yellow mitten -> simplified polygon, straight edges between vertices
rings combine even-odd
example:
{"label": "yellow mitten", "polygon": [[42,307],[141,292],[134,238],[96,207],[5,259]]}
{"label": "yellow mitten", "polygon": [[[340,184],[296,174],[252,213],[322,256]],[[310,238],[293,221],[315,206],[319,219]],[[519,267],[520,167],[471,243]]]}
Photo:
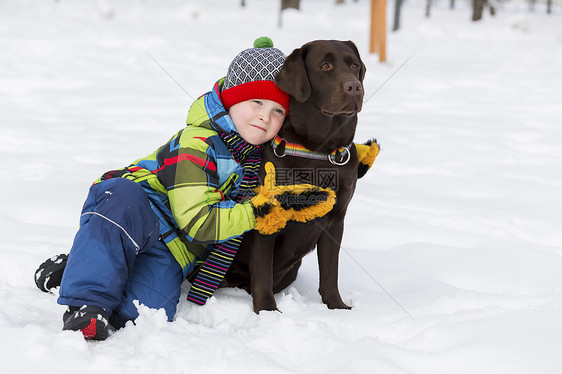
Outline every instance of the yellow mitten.
{"label": "yellow mitten", "polygon": [[256,196],[251,199],[256,219],[255,229],[264,235],[274,234],[284,228],[289,220],[301,222],[306,222],[323,216],[331,210],[336,201],[334,191],[328,188],[322,188],[308,184],[301,184],[285,186],[277,186],[275,176],[275,166],[270,162],[265,164],[266,176],[263,185],[258,188]]}
{"label": "yellow mitten", "polygon": [[379,153],[380,147],[375,138],[363,144],[355,144],[357,152],[359,162],[358,167],[358,179],[364,176],[371,167]]}

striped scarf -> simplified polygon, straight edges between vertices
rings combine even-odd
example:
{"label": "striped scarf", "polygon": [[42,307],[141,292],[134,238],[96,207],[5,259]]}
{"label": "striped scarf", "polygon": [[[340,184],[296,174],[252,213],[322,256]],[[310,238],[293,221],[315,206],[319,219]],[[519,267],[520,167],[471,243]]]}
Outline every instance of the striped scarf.
{"label": "striped scarf", "polygon": [[[215,244],[209,256],[201,267],[192,282],[191,288],[187,296],[188,300],[197,304],[204,305],[208,298],[212,296],[214,292],[219,286],[230,266],[236,254],[244,235],[241,235],[223,242]],[[219,130],[219,135],[235,159],[243,168],[243,176],[238,194],[234,200],[237,202],[242,202],[249,199],[255,195],[254,190],[259,184],[259,179],[258,175],[262,157],[263,146],[257,146],[249,144],[237,133],[233,131],[229,133]]]}

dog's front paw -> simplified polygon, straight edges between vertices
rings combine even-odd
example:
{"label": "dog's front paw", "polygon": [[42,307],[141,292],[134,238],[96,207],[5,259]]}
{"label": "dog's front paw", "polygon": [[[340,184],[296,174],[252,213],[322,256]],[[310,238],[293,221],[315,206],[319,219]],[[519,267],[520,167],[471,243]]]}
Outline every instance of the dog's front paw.
{"label": "dog's front paw", "polygon": [[320,293],[322,297],[322,302],[327,305],[328,309],[351,309],[351,307],[344,303],[339,294],[339,292],[335,291],[337,292],[325,293],[320,292]]}
{"label": "dog's front paw", "polygon": [[329,309],[345,309],[349,310],[353,308],[350,306],[349,306],[342,301],[341,300],[338,302],[325,302]]}
{"label": "dog's front paw", "polygon": [[253,303],[254,313],[259,314],[261,310],[262,311],[279,311],[276,304],[275,300],[272,295],[270,298],[264,298],[260,300],[256,300],[256,298],[253,299]]}

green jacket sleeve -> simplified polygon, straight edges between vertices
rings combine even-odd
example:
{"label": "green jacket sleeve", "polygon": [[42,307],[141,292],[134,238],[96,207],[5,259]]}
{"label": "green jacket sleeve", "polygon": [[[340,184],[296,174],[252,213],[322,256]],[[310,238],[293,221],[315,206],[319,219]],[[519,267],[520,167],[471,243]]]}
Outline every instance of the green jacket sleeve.
{"label": "green jacket sleeve", "polygon": [[159,178],[167,190],[171,212],[179,228],[184,231],[190,241],[203,244],[217,243],[240,235],[254,227],[255,219],[252,206],[249,202],[239,203],[224,198],[224,194],[219,185],[216,157],[213,149],[205,142],[205,138],[189,135],[184,132],[179,135],[180,139],[172,140],[169,144],[170,149],[175,148],[165,159],[161,151],[159,163],[164,166],[158,172]]}

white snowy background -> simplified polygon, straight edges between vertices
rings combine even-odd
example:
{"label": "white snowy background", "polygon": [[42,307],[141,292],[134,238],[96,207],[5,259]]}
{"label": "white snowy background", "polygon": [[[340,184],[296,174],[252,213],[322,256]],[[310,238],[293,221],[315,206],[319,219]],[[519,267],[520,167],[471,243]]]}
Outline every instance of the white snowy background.
{"label": "white snowy background", "polygon": [[[448,1],[439,1],[425,19],[423,1],[409,1],[404,5],[401,31],[388,34],[387,63],[369,54],[369,0],[336,5],[334,0],[303,0],[301,9],[283,13],[283,28],[278,27],[279,1],[248,0],[244,9],[237,0],[192,1],[170,0],[72,1],[0,0],[0,373],[378,373],[560,373],[562,362],[562,17],[559,2],[549,17],[542,2],[532,14],[523,0],[514,0],[499,6],[496,18],[485,12],[483,22],[472,23],[468,1],[457,1],[456,10],[448,10]],[[56,304],[56,295],[39,292],[33,281],[34,270],[48,256],[69,251],[88,188],[99,175],[150,153],[183,126],[189,105],[225,73],[231,59],[260,36],[268,34],[285,54],[313,39],[355,40],[367,66],[365,103],[355,141],[377,137],[383,148],[373,168],[360,183],[348,213],[340,260],[340,291],[353,310],[330,311],[319,301],[316,255],[308,256],[296,282],[277,297],[280,312],[252,313],[250,296],[238,289],[219,290],[206,306],[194,306],[182,297],[175,322],[167,323],[163,312],[141,308],[139,320],[100,343],[86,343],[79,333],[61,331],[63,307]],[[393,2],[389,2],[388,29],[391,25]]]}

